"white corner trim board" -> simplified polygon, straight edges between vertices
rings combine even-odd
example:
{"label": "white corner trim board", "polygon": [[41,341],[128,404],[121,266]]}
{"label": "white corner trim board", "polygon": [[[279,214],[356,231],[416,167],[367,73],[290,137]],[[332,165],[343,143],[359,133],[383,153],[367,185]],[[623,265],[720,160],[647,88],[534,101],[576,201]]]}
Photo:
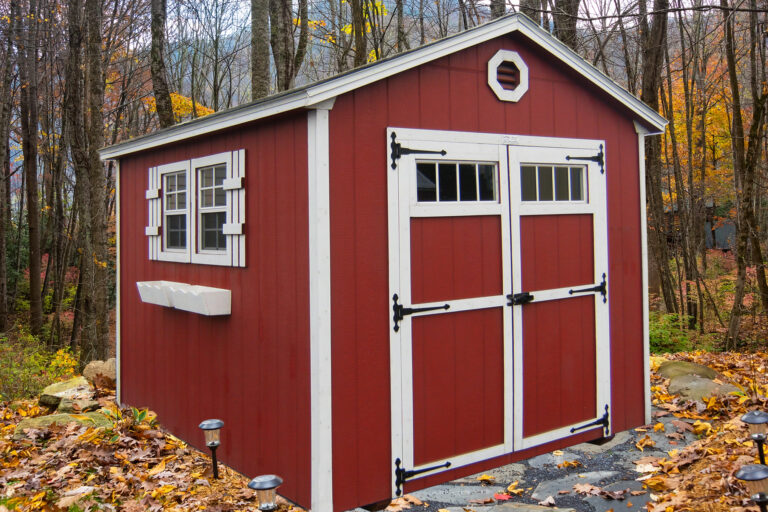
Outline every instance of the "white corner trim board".
{"label": "white corner trim board", "polygon": [[160,280],[162,281],[148,281],[136,283],[141,300],[145,303],[158,305],[208,316],[231,315],[231,291],[224,289]]}

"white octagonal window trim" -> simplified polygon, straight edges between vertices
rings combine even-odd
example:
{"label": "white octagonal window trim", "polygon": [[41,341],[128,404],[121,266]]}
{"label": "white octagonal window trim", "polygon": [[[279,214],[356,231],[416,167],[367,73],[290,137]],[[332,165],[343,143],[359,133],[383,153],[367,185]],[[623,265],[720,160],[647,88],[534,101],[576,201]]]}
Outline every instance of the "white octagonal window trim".
{"label": "white octagonal window trim", "polygon": [[[506,50],[499,50],[488,62],[488,84],[498,98],[503,101],[516,102],[528,91],[528,68],[517,52]],[[499,75],[500,67],[507,68],[502,70],[503,74],[511,69],[517,69],[517,76],[515,77],[516,85],[512,82],[505,80],[506,88],[499,80]]]}

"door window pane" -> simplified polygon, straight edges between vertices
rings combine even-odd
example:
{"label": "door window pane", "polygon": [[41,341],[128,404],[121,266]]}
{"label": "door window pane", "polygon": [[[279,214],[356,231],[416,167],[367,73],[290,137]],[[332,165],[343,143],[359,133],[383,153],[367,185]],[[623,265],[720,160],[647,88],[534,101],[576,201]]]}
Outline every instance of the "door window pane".
{"label": "door window pane", "polygon": [[440,201],[456,201],[458,197],[457,194],[457,168],[456,164],[439,164],[439,194]]}
{"label": "door window pane", "polygon": [[573,201],[580,201],[584,200],[583,188],[584,186],[583,173],[583,169],[580,167],[572,167],[570,170],[570,178],[571,194],[570,199]]}
{"label": "door window pane", "polygon": [[549,201],[553,200],[553,186],[552,167],[539,166],[538,171],[539,201]]}
{"label": "door window pane", "polygon": [[417,200],[420,202],[433,202],[437,200],[436,164],[432,163],[425,163],[417,163],[417,171],[416,175],[417,183]]}
{"label": "door window pane", "polygon": [[461,201],[477,201],[477,169],[475,164],[460,164],[459,167],[460,193],[460,197]]}
{"label": "door window pane", "polygon": [[496,183],[496,165],[480,164],[478,165],[479,185],[479,195],[481,201],[494,201],[498,200],[496,190],[497,190]]}
{"label": "door window pane", "polygon": [[522,201],[537,201],[537,191],[536,168],[532,166],[521,166],[521,193]]}
{"label": "door window pane", "polygon": [[569,169],[566,167],[555,167],[555,200],[560,201],[567,201],[570,199],[569,188]]}

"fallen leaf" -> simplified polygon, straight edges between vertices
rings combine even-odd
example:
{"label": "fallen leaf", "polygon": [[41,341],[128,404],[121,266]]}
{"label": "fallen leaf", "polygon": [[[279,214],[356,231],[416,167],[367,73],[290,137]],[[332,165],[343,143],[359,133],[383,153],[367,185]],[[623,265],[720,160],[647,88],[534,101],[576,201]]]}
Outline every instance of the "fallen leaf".
{"label": "fallen leaf", "polygon": [[495,481],[495,477],[490,475],[484,474],[480,476],[476,479],[482,483],[492,483]]}
{"label": "fallen leaf", "polygon": [[647,435],[646,434],[643,438],[638,441],[635,445],[640,451],[644,451],[645,446],[646,447],[650,447],[655,446],[655,442]]}
{"label": "fallen leaf", "polygon": [[511,499],[511,496],[508,494],[499,493],[495,493],[493,497],[494,497],[495,500],[500,501],[505,501]]}
{"label": "fallen leaf", "polygon": [[550,496],[545,499],[545,500],[538,502],[538,505],[543,506],[549,507],[553,507],[555,506],[555,502],[554,497]]}

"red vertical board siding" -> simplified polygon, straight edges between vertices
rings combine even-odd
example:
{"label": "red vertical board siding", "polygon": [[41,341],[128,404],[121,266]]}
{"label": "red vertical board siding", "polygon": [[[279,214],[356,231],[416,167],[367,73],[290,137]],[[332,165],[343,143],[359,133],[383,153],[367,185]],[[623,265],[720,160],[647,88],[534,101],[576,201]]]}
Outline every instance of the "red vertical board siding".
{"label": "red vertical board siding", "polygon": [[[640,213],[637,138],[629,112],[523,37],[517,34],[496,39],[337,97],[330,115],[330,155],[333,391],[334,509],[343,510],[389,497],[395,455],[390,448],[389,316],[386,182],[389,169],[386,127],[397,127],[596,139],[606,140],[606,176],[608,193],[609,271],[612,376],[612,426],[617,432],[643,423],[643,371]],[[487,85],[487,62],[499,48],[517,51],[529,68],[529,91],[516,103],[500,102]],[[414,489],[438,480],[435,476],[409,483],[405,489]],[[453,477],[484,467],[477,464],[447,473]],[[589,391],[574,385],[574,390]]]}
{"label": "red vertical board siding", "polygon": [[552,289],[594,283],[593,215],[588,214],[577,215],[542,215],[521,217],[520,224],[522,279],[522,290],[528,291]]}
{"label": "red vertical board siding", "polygon": [[413,317],[414,441],[414,465],[448,461],[454,456],[498,445],[504,443],[503,311],[500,307],[478,310]]}
{"label": "red vertical board siding", "polygon": [[530,303],[523,308],[523,437],[532,436],[596,417],[596,361],[594,296]]}
{"label": "red vertical board siding", "polygon": [[[285,478],[281,493],[304,506],[310,505],[309,332],[306,113],[299,113],[127,157],[121,161],[120,180],[121,204],[121,377],[123,403],[155,410],[164,427],[197,447],[204,445],[197,425],[205,418],[217,417],[225,421],[219,453],[221,460],[247,476],[274,471]],[[148,167],[238,149],[246,149],[246,268],[149,261],[144,227],[149,223],[145,195]],[[136,281],[167,280],[229,289],[232,293],[232,315],[224,317],[208,317],[142,303],[135,286]]]}
{"label": "red vertical board siding", "polygon": [[501,221],[499,216],[480,216],[476,217],[412,218],[411,223],[411,303],[421,303],[497,295],[502,293]]}

